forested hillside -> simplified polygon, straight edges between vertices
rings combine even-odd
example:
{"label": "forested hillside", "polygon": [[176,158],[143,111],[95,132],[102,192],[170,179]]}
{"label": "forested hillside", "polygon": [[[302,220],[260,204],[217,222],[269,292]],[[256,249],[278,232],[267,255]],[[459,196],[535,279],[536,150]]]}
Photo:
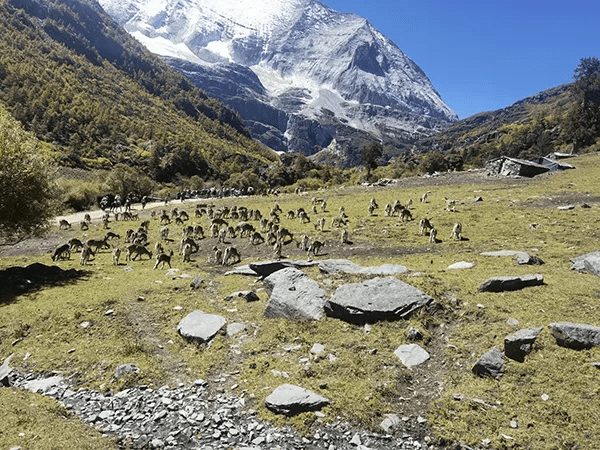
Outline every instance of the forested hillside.
{"label": "forested hillside", "polygon": [[36,0],[11,0],[0,2],[0,100],[11,114],[39,139],[52,144],[52,153],[60,165],[79,168],[109,168],[119,163],[137,167],[156,181],[171,181],[180,176],[197,175],[205,179],[227,180],[230,174],[250,170],[258,172],[277,162],[278,158],[273,152],[250,138],[238,114],[205,94],[148,52],[108,17],[96,3],[85,0],[58,1]]}
{"label": "forested hillside", "polygon": [[446,130],[429,138],[421,140],[417,146],[418,153],[427,155],[423,157],[422,168],[433,170],[443,170],[466,164],[480,167],[488,160],[503,155],[522,158],[528,158],[546,155],[551,152],[576,152],[600,150],[600,61],[594,57],[580,59],[580,63],[574,70],[573,83],[552,88],[519,101],[508,107],[496,111],[482,112],[457,122]]}

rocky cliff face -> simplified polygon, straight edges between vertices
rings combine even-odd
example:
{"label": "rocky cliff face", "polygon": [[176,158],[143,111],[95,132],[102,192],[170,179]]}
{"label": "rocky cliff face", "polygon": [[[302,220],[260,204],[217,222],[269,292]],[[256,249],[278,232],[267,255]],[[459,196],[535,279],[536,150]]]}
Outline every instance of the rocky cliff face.
{"label": "rocky cliff face", "polygon": [[442,100],[423,71],[392,42],[380,33],[365,19],[355,15],[339,13],[314,0],[258,0],[251,2],[232,0],[119,0],[99,0],[110,15],[153,52],[163,56],[171,66],[185,74],[209,94],[232,106],[240,112],[253,136],[276,150],[312,155],[323,149],[338,156],[338,164],[344,166],[356,164],[354,156],[366,141],[379,140],[399,152],[409,143],[447,127],[458,117]]}

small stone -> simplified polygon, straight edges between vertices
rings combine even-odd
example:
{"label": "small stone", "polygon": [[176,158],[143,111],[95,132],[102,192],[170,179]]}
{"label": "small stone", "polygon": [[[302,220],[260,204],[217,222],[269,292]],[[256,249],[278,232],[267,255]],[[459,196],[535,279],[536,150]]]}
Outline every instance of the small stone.
{"label": "small stone", "polygon": [[545,393],[541,395],[541,399],[544,401],[545,401],[549,400],[549,396]]}
{"label": "small stone", "polygon": [[361,438],[360,440],[360,436],[357,432],[352,438],[350,442],[351,445],[360,446],[362,445]]}
{"label": "small stone", "polygon": [[518,422],[515,420],[511,420],[510,423],[510,427],[514,429],[518,428]]}
{"label": "small stone", "polygon": [[110,309],[105,312],[105,316],[108,316],[113,314],[114,312],[114,310]]}

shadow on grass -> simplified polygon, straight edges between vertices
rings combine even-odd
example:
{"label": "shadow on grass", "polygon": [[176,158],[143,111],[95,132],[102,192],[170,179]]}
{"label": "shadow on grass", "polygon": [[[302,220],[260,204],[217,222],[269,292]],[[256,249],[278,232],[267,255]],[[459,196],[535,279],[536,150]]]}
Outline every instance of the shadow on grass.
{"label": "shadow on grass", "polygon": [[64,270],[57,266],[50,266],[40,263],[34,263],[25,267],[18,266],[0,270],[0,305],[5,305],[10,303],[15,300],[17,296],[27,293],[32,292],[51,286],[59,286],[73,283],[87,275],[88,271],[82,270],[70,269]]}

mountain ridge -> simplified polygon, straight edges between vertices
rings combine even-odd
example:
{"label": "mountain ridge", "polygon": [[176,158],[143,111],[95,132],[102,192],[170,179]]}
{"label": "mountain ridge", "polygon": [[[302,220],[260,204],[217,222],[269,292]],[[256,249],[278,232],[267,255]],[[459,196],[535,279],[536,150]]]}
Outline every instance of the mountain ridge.
{"label": "mountain ridge", "polygon": [[[151,10],[144,10],[149,1],[127,1],[101,0],[101,4],[112,17],[153,52],[166,58],[168,64],[193,79],[195,84],[230,106],[244,104],[242,116],[249,125],[251,134],[263,142],[276,141],[275,149],[312,155],[331,143],[359,134],[361,138],[347,149],[355,152],[367,141],[383,141],[392,153],[402,151],[417,137],[424,137],[457,121],[457,116],[443,101],[423,71],[400,50],[398,46],[378,31],[365,19],[356,15],[339,13],[314,0],[287,2],[268,0],[253,2],[251,11],[243,3],[211,0],[164,1]],[[233,95],[211,87],[216,76],[223,78],[222,86],[231,75],[237,83],[243,83],[240,66],[251,70],[261,84],[260,92],[247,91]],[[257,101],[268,107],[280,110],[277,121],[261,121],[251,112]],[[316,141],[312,135],[328,136],[326,140]],[[290,126],[281,123],[282,114],[290,122]],[[299,122],[305,123],[303,128],[293,128]],[[187,63],[198,64],[195,69]]]}

